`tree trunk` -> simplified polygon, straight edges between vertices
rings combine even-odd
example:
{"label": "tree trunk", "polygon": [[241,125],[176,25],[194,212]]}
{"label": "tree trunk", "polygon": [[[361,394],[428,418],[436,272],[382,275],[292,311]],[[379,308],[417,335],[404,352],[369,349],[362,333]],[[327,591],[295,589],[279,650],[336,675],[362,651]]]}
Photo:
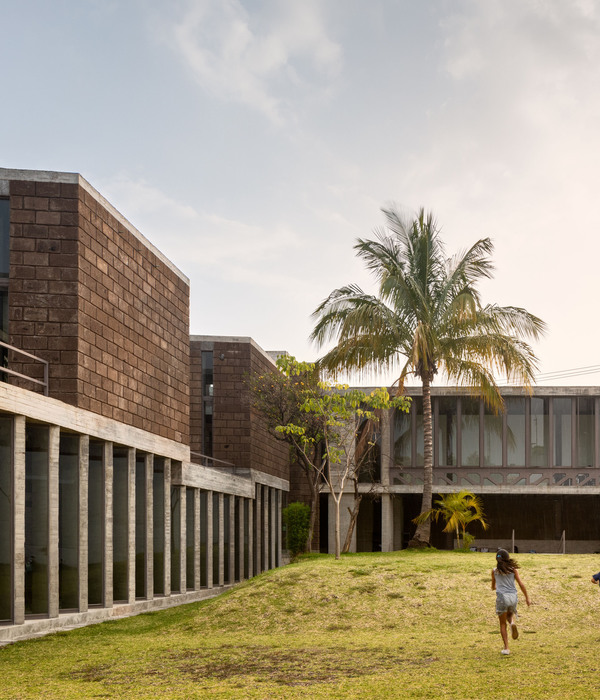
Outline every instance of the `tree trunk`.
{"label": "tree trunk", "polygon": [[318,507],[319,505],[319,492],[311,474],[307,474],[307,476],[309,483],[311,503],[311,510],[310,514],[308,535],[306,545],[306,551],[311,552]]}
{"label": "tree trunk", "polygon": [[335,505],[335,559],[338,560],[340,559],[340,505],[341,495],[339,500],[334,497],[333,498]]}
{"label": "tree trunk", "polygon": [[362,494],[356,495],[355,493],[355,497],[353,509],[348,508],[350,515],[350,520],[345,540],[344,545],[342,549],[342,553],[348,553],[350,548],[351,542],[357,519],[362,498]]}
{"label": "tree trunk", "polygon": [[[423,393],[423,422],[424,444],[424,480],[422,500],[421,513],[431,510],[432,504],[433,460],[433,434],[430,377],[425,375],[422,379]],[[431,523],[429,517],[427,520],[419,524],[413,537],[409,542],[407,546],[417,548],[428,547],[430,543]]]}

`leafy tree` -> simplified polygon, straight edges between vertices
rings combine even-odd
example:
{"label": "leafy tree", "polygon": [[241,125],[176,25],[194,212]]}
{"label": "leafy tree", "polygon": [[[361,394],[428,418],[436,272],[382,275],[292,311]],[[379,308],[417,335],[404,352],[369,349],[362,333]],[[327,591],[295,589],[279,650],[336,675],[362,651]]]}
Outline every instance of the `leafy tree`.
{"label": "leafy tree", "polygon": [[[334,290],[315,311],[316,324],[310,337],[321,347],[333,339],[337,343],[318,363],[331,372],[399,369],[398,392],[402,393],[406,378],[410,373],[421,380],[423,393],[424,481],[421,514],[432,507],[433,451],[431,385],[439,370],[443,370],[448,379],[468,386],[494,410],[503,410],[503,401],[494,378],[494,371],[505,373],[508,379],[530,387],[537,365],[535,354],[525,339],[537,339],[545,330],[544,322],[522,308],[492,304],[482,305],[478,284],[492,275],[493,267],[490,256],[494,246],[489,238],[480,239],[465,251],[447,258],[434,217],[421,209],[413,220],[404,220],[395,209],[383,209],[387,227],[377,231],[375,240],[358,239],[354,249],[378,282],[377,295],[367,294],[354,283]],[[430,522],[428,518],[419,524],[409,546],[428,546],[430,537]]]}
{"label": "leafy tree", "polygon": [[[276,430],[289,438],[298,453],[303,453],[306,462],[326,485],[334,502],[335,514],[335,555],[338,560],[340,556],[340,504],[348,481],[354,478],[360,468],[362,460],[356,460],[356,441],[362,421],[367,420],[374,424],[378,422],[377,411],[393,408],[409,411],[409,400],[403,397],[391,398],[386,388],[376,389],[368,395],[359,390],[350,388],[346,385],[318,381],[316,388],[312,384],[305,389],[300,411],[315,420],[322,432],[312,435],[303,421],[297,422],[291,421],[277,426]],[[314,364],[301,362],[292,357],[278,359],[278,364],[287,374],[300,376],[314,372]],[[313,459],[315,443],[321,443],[323,449],[318,460]],[[369,453],[365,449],[363,456]],[[372,440],[371,447],[375,444]]]}
{"label": "leafy tree", "polygon": [[[305,549],[309,551],[312,543],[316,517],[318,509],[320,472],[325,460],[321,437],[322,431],[320,421],[313,416],[301,410],[307,393],[318,391],[319,373],[313,368],[309,371],[306,365],[302,372],[298,371],[298,363],[291,356],[284,356],[277,361],[278,368],[262,375],[255,374],[246,378],[246,383],[250,391],[250,400],[253,406],[260,414],[270,432],[275,438],[285,442],[290,446],[292,460],[295,460],[305,474],[310,494],[310,516]],[[305,427],[306,435],[313,440],[306,448],[300,449],[297,441],[290,436],[277,430],[278,426],[294,423]],[[319,465],[318,470],[313,465]]]}
{"label": "leafy tree", "polygon": [[466,547],[468,541],[466,527],[473,522],[479,522],[485,531],[489,525],[485,519],[482,503],[478,496],[466,490],[441,495],[435,502],[436,506],[427,511],[422,513],[414,519],[414,523],[420,523],[426,520],[438,520],[441,516],[446,523],[443,532],[455,532],[458,543],[461,547],[461,540],[459,532],[462,531],[462,548]]}

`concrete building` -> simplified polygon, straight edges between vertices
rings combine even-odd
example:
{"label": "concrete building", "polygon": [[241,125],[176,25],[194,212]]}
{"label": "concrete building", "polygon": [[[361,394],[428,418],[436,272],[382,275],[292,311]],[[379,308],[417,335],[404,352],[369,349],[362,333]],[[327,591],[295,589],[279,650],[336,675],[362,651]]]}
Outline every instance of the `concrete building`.
{"label": "concrete building", "polygon": [[[507,412],[496,416],[464,389],[437,387],[432,390],[434,441],[433,495],[466,489],[481,496],[490,528],[485,532],[475,524],[471,529],[477,548],[512,547],[513,541],[520,551],[557,552],[600,552],[600,387],[536,387],[531,395],[518,388],[502,389]],[[410,414],[389,412],[381,421],[380,448],[380,477],[374,485],[362,484],[361,488],[372,493],[362,501],[352,547],[354,551],[391,551],[405,547],[415,528],[412,519],[420,512],[423,480],[423,418],[421,390],[407,389],[413,401]],[[333,517],[328,495],[321,495],[321,551],[333,551]],[[442,521],[432,528],[432,544],[439,548],[453,548],[453,537],[442,532]],[[348,506],[352,498],[349,494],[346,498]],[[345,518],[348,509],[341,507]]]}
{"label": "concrete building", "polygon": [[0,643],[44,632],[201,599],[282,562],[281,511],[289,486],[287,452],[260,429],[244,395],[243,374],[273,361],[249,339],[189,338],[189,280],[78,174],[0,169],[0,497]]}

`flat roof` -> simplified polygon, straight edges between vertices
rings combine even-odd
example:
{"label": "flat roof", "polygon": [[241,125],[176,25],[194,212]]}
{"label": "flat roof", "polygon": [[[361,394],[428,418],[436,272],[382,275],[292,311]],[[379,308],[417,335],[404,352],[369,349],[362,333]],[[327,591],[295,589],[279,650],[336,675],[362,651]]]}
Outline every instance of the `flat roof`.
{"label": "flat roof", "polygon": [[189,286],[190,282],[189,278],[180,270],[104,197],[86,180],[78,173],[21,169],[0,168],[0,194],[8,195],[8,191],[3,191],[2,181],[54,182],[58,183],[77,184],[93,197],[142,243],[173,272]]}

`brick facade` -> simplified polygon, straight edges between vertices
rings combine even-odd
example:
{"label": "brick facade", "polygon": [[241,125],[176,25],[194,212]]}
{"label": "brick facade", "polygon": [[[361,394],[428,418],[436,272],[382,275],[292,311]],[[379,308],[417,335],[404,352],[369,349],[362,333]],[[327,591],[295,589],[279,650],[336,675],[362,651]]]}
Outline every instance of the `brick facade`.
{"label": "brick facade", "polygon": [[[49,394],[70,404],[183,443],[189,442],[189,281],[170,264],[90,186],[79,175],[50,173],[50,180],[11,179],[9,191],[11,230],[9,294],[9,343],[49,361]],[[10,367],[39,378],[40,366],[11,363]]]}
{"label": "brick facade", "polygon": [[191,450],[202,452],[202,367],[201,350],[212,350],[214,367],[213,426],[213,458],[234,464],[238,467],[255,469],[283,479],[289,480],[289,453],[287,445],[279,442],[268,432],[257,413],[250,406],[248,391],[245,382],[245,377],[254,373],[263,373],[274,369],[273,360],[268,356],[249,338],[230,340],[207,336],[192,336],[191,345]]}

